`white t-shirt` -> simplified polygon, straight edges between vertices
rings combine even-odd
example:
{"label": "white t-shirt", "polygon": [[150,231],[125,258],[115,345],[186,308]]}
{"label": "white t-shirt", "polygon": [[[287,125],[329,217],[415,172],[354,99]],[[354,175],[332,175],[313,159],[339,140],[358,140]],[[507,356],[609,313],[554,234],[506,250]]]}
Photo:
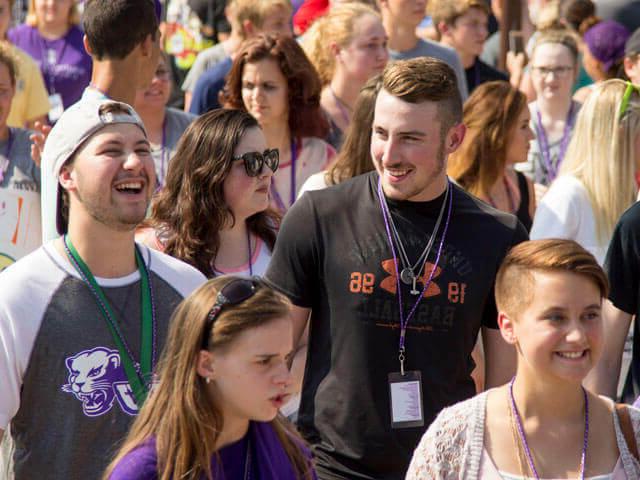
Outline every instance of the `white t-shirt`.
{"label": "white t-shirt", "polygon": [[572,175],[564,175],[557,178],[543,197],[537,208],[530,234],[530,239],[558,238],[574,240],[595,256],[599,264],[603,265],[610,238],[602,243],[598,241],[596,225],[596,221],[588,194],[582,183]]}
{"label": "white t-shirt", "polygon": [[306,191],[320,190],[328,187],[327,183],[325,178],[326,170],[317,173],[310,176],[304,183],[300,189],[297,196],[298,200]]}

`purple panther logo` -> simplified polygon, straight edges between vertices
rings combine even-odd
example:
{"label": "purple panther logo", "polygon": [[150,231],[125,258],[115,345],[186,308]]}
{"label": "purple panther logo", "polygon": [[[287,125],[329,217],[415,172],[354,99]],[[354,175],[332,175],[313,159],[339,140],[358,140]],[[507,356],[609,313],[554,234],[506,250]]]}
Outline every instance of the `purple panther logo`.
{"label": "purple panther logo", "polygon": [[86,350],[66,359],[65,363],[69,372],[68,383],[61,387],[63,392],[72,393],[77,399],[81,401],[84,414],[90,417],[100,416],[110,411],[116,400],[124,412],[130,415],[135,415],[138,411],[134,396],[121,363],[119,351],[101,347],[97,347],[90,350]]}

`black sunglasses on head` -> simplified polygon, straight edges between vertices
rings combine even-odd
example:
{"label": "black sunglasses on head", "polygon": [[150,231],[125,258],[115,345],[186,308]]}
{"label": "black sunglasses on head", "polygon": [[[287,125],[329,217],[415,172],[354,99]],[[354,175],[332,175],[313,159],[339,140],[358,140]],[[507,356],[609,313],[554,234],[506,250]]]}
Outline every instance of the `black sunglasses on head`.
{"label": "black sunglasses on head", "polygon": [[213,324],[220,312],[225,305],[237,305],[253,296],[260,284],[256,278],[236,278],[225,285],[218,293],[214,305],[208,313],[203,335],[201,350],[208,350],[210,333]]}
{"label": "black sunglasses on head", "polygon": [[279,164],[279,149],[268,149],[261,153],[256,151],[245,153],[239,156],[234,156],[232,160],[243,160],[246,172],[249,177],[254,177],[260,175],[264,165],[265,165],[275,173]]}

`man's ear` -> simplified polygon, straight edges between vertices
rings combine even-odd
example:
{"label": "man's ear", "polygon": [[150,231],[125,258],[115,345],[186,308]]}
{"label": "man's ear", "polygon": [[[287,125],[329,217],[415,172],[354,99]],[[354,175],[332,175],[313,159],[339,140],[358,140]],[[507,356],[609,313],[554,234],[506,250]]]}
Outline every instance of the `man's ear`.
{"label": "man's ear", "polygon": [[464,139],[466,132],[466,126],[461,122],[449,128],[449,130],[445,138],[445,143],[444,148],[447,155],[457,150],[462,143]]}
{"label": "man's ear", "polygon": [[[153,52],[155,40],[153,34],[148,34],[144,39],[139,45],[140,51],[143,57],[147,57],[151,56]],[[156,34],[159,35],[159,32]]]}
{"label": "man's ear", "polygon": [[214,354],[210,352],[205,350],[201,350],[198,354],[197,364],[196,369],[197,373],[202,377],[206,379],[214,379],[216,369],[215,368],[215,358]]}
{"label": "man's ear", "polygon": [[259,33],[255,25],[249,20],[247,19],[242,22],[242,29],[244,34],[244,38],[247,39],[252,37],[258,34]]}
{"label": "man's ear", "polygon": [[90,56],[93,56],[93,53],[90,46],[88,39],[86,35],[83,35],[83,44],[86,51]]}
{"label": "man's ear", "polygon": [[443,36],[450,34],[451,30],[451,26],[444,22],[445,21],[439,21],[435,27],[441,39]]}
{"label": "man's ear", "polygon": [[508,344],[513,345],[517,345],[517,338],[514,327],[514,323],[513,319],[508,316],[505,312],[499,312],[498,317],[498,324],[501,334],[503,338]]}

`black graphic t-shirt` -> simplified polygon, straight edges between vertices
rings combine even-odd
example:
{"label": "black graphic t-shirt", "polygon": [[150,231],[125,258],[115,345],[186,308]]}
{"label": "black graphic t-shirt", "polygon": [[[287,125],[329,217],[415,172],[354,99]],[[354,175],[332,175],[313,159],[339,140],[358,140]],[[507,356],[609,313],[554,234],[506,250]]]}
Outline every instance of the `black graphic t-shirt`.
{"label": "black graphic t-shirt", "polygon": [[634,203],[621,217],[612,235],[605,261],[605,270],[608,276],[610,285],[609,300],[619,309],[631,315],[635,315],[632,358],[630,370],[623,389],[623,402],[632,403],[640,396],[640,324],[638,320],[640,313],[640,203]]}
{"label": "black graphic t-shirt", "polygon": [[[391,430],[388,373],[398,371],[399,314],[394,265],[377,196],[378,174],[372,172],[328,189],[306,193],[287,214],[280,231],[266,279],[299,306],[312,308],[309,346],[298,423],[301,432],[312,445],[317,456],[320,478],[403,479],[413,451],[424,431],[442,408],[475,394],[470,374],[474,366],[470,355],[481,325],[497,328],[493,288],[495,273],[509,248],[527,238],[526,232],[513,216],[493,209],[453,185],[453,208],[441,258],[431,283],[408,326],[406,342],[407,356],[406,369],[421,371],[425,427]],[[433,229],[445,194],[429,202],[387,201],[411,262],[417,260]],[[408,312],[415,299],[403,283],[404,313]],[[427,261],[434,262],[439,236]]]}

